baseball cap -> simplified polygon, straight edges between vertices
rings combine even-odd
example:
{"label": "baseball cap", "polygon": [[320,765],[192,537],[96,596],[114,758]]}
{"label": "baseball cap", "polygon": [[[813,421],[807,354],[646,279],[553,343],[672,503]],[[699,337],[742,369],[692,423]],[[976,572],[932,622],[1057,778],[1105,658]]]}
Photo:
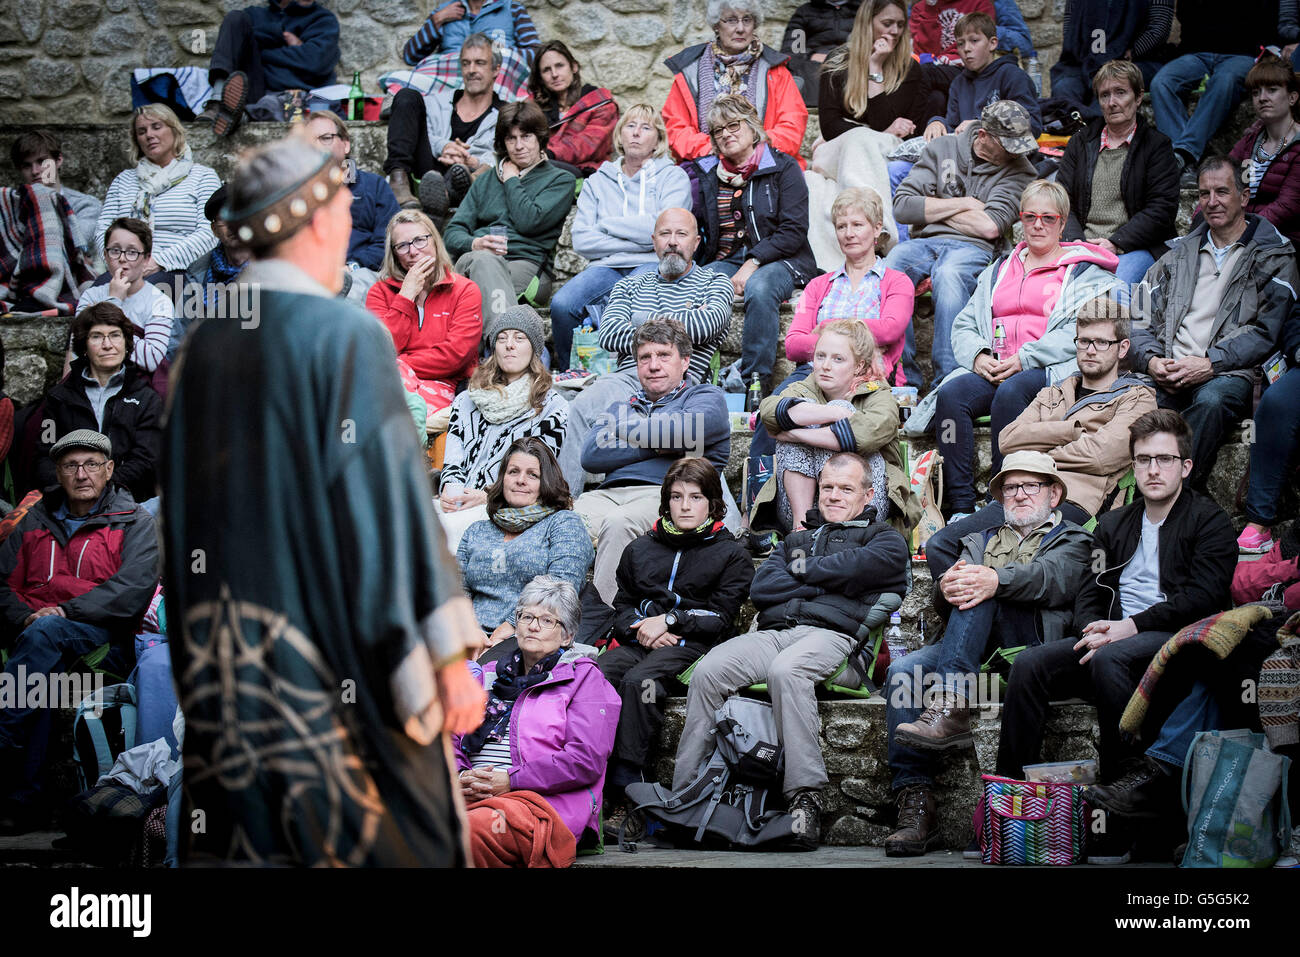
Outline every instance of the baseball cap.
{"label": "baseball cap", "polygon": [[985,107],[981,114],[980,122],[983,129],[998,140],[1007,151],[1015,155],[1024,155],[1034,152],[1038,147],[1037,141],[1032,134],[1030,117],[1024,107],[1014,100],[998,100]]}

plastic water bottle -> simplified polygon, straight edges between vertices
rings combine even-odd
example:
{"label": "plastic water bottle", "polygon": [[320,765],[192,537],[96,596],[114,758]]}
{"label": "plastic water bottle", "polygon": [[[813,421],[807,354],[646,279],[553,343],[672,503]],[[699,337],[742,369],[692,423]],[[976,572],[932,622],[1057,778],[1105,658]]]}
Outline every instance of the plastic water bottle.
{"label": "plastic water bottle", "polygon": [[1042,73],[1040,64],[1037,56],[1032,56],[1026,61],[1025,70],[1029,78],[1038,98],[1042,98]]}
{"label": "plastic water bottle", "polygon": [[1007,338],[1005,328],[1001,319],[996,319],[993,340],[993,351],[994,357],[1001,362],[1007,343]]}
{"label": "plastic water bottle", "polygon": [[747,390],[744,412],[757,412],[762,396],[762,389],[759,374],[754,372]]}
{"label": "plastic water bottle", "polygon": [[901,628],[901,616],[899,612],[893,612],[890,617],[890,624],[885,636],[886,643],[888,647],[891,662],[897,662],[909,653]]}

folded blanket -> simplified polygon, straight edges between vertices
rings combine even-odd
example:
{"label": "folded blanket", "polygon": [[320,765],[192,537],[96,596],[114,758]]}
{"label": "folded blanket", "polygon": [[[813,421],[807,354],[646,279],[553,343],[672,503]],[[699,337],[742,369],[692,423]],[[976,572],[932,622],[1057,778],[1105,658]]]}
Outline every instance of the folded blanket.
{"label": "folded blanket", "polygon": [[832,204],[841,191],[854,187],[870,187],[881,197],[884,221],[878,246],[881,255],[886,254],[899,235],[894,215],[886,156],[901,142],[896,136],[864,128],[848,131],[816,148],[805,177],[809,193],[809,242],[820,270],[831,271],[844,264],[844,256],[839,247],[830,215]]}
{"label": "folded blanket", "polygon": [[1258,686],[1258,703],[1261,722],[1271,749],[1276,750],[1282,746],[1300,744],[1300,612],[1296,612],[1279,630],[1277,636],[1281,648],[1262,662]]}
{"label": "folded blanket", "polygon": [[1121,731],[1138,736],[1157,682],[1166,670],[1170,659],[1183,647],[1193,644],[1201,644],[1222,660],[1227,657],[1240,643],[1250,629],[1260,621],[1272,616],[1271,611],[1263,606],[1251,605],[1210,616],[1185,627],[1170,637],[1158,651],[1149,665],[1122,716],[1120,723]]}
{"label": "folded blanket", "polygon": [[561,868],[570,866],[576,858],[576,839],[555,810],[541,795],[531,791],[513,791],[475,803],[468,808],[471,851],[475,867],[546,867]]}
{"label": "folded blanket", "polygon": [[33,311],[54,310],[56,315],[74,313],[80,286],[92,278],[77,246],[72,209],[67,200],[52,189],[43,185],[0,188],[0,308],[10,310],[19,305]]}

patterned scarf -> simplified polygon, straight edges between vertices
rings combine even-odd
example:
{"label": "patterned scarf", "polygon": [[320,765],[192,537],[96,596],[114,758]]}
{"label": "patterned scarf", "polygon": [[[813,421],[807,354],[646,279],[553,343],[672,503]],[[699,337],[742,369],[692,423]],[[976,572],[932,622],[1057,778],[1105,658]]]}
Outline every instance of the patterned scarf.
{"label": "patterned scarf", "polygon": [[720,157],[717,173],[720,183],[727,187],[738,189],[746,183],[756,170],[763,155],[765,144],[759,142],[755,147],[754,151],[745,163],[738,166],[725,157]]}
{"label": "patterned scarf", "polygon": [[468,389],[466,393],[477,408],[480,414],[491,424],[499,424],[522,416],[526,413],[533,414],[529,400],[534,379],[532,375],[525,374],[503,387],[498,386],[485,389]]}
{"label": "patterned scarf", "polygon": [[235,280],[247,265],[247,261],[239,265],[233,265],[228,261],[220,244],[211,249],[209,264],[205,276],[205,305],[212,307],[217,294],[217,285],[227,284]]}
{"label": "patterned scarf", "polygon": [[548,679],[566,649],[561,647],[535,664],[526,674],[521,674],[523,667],[522,651],[518,651],[498,669],[496,679],[488,694],[484,720],[477,730],[463,737],[460,744],[462,750],[467,756],[479,752],[488,741],[501,741],[508,732],[510,716],[516,701],[525,690]]}
{"label": "patterned scarf", "polygon": [[493,523],[502,530],[508,533],[521,533],[556,512],[557,508],[535,504],[518,508],[506,506],[499,509],[490,516]]}
{"label": "patterned scarf", "polygon": [[132,207],[132,216],[146,221],[152,227],[153,223],[152,210],[152,200],[184,180],[190,173],[194,164],[191,147],[187,145],[181,155],[162,167],[143,157],[139,161],[136,168],[138,188]]}
{"label": "patterned scarf", "polygon": [[756,36],[747,49],[738,54],[724,54],[716,41],[707,46],[699,62],[698,73],[699,102],[698,106],[699,128],[701,132],[709,133],[707,115],[715,99],[719,96],[735,93],[742,96],[752,104],[757,105],[757,79],[759,71],[751,68],[757,61],[762,49],[762,44]]}
{"label": "patterned scarf", "polygon": [[661,518],[658,523],[659,528],[664,534],[672,536],[685,536],[690,535],[703,536],[713,534],[724,527],[724,523],[720,521],[712,523],[705,522],[693,529],[684,531],[676,527],[669,518]]}

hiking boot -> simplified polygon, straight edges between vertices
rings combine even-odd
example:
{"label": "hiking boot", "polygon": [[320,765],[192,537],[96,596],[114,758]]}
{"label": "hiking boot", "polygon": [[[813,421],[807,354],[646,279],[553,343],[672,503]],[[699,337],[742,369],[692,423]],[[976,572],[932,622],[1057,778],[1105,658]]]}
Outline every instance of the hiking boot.
{"label": "hiking boot", "polygon": [[603,828],[604,839],[607,843],[636,842],[644,839],[646,835],[646,823],[644,815],[640,812],[623,804],[618,804],[605,818]]}
{"label": "hiking boot", "polygon": [[246,75],[240,71],[235,71],[227,78],[217,105],[217,114],[213,121],[213,131],[215,136],[224,137],[232,133],[243,119],[243,112],[247,101],[248,83]]}
{"label": "hiking boot", "polygon": [[1084,788],[1083,797],[1090,804],[1122,817],[1157,818],[1172,808],[1174,776],[1159,760],[1143,755],[1125,774],[1109,785],[1094,785]]}
{"label": "hiking boot", "polygon": [[794,818],[794,834],[788,846],[790,850],[803,851],[815,851],[820,845],[820,824],[821,802],[820,792],[813,789],[799,789],[790,802],[790,812]]}
{"label": "hiking boot", "polygon": [[902,724],[897,727],[895,735],[897,741],[907,746],[924,750],[946,750],[972,747],[973,742],[970,726],[970,710],[965,697],[951,692],[944,692],[939,703],[926,709],[915,721]]}
{"label": "hiking boot", "polygon": [[885,849],[887,856],[894,857],[923,855],[940,844],[941,838],[937,828],[936,800],[932,791],[928,785],[911,785],[903,788],[896,798],[897,809],[896,828],[885,840]]}
{"label": "hiking boot", "polygon": [[440,223],[446,218],[449,208],[449,194],[447,182],[443,175],[434,170],[430,170],[420,180],[418,205],[436,222]]}
{"label": "hiking boot", "polygon": [[195,123],[213,125],[219,114],[219,101],[216,99],[211,99],[206,104],[203,109],[195,118]]}
{"label": "hiking boot", "polygon": [[387,181],[400,208],[405,209],[420,209],[421,203],[411,191],[409,179],[407,171],[400,169],[395,169],[387,175]]}
{"label": "hiking boot", "polygon": [[447,171],[445,175],[446,184],[449,195],[449,207],[458,207],[472,185],[473,175],[469,169],[462,164],[453,164]]}

